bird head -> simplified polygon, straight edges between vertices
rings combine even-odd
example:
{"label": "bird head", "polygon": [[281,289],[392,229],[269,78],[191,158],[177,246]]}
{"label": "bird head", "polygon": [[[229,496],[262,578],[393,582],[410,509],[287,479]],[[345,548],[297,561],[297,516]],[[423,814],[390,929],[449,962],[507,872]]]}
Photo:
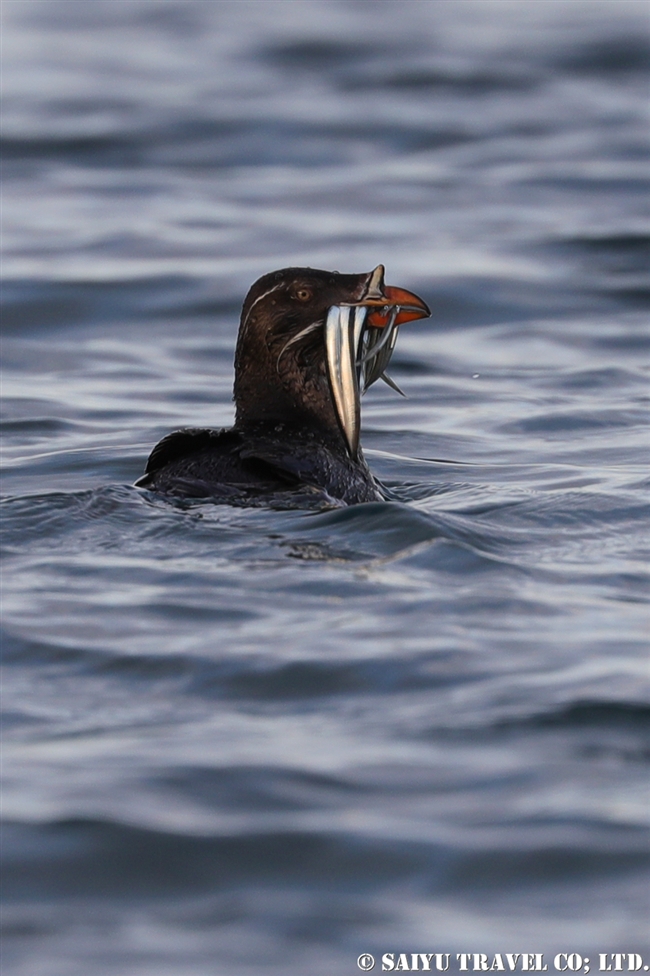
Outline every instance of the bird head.
{"label": "bird head", "polygon": [[317,427],[331,439],[340,437],[353,460],[359,455],[360,395],[384,373],[396,342],[399,325],[431,315],[428,306],[414,293],[384,284],[384,269],[381,264],[370,273],[355,275],[301,268],[290,268],[264,275],[251,287],[243,306],[235,360],[235,381],[236,425],[241,428],[261,423],[295,425],[309,424]]}

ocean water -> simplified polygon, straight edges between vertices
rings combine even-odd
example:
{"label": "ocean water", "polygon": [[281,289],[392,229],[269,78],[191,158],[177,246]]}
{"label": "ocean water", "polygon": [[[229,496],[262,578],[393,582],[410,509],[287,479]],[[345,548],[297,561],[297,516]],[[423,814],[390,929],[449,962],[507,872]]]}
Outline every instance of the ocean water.
{"label": "ocean water", "polygon": [[[556,952],[638,952],[650,965],[648,610],[648,232],[647,129],[648,7],[643,3],[278,0],[259,2],[3,0],[3,604],[4,976],[230,976],[354,974],[359,953],[420,952],[464,952],[544,952],[550,973]],[[403,327],[391,369],[408,400],[377,383],[364,399],[362,439],[370,465],[397,499],[324,513],[236,509],[204,502],[176,505],[132,487],[154,442],[176,427],[230,425],[233,351],[242,296],[258,275],[293,264],[359,273],[385,263],[388,283],[414,289],[432,306],[432,319]]]}

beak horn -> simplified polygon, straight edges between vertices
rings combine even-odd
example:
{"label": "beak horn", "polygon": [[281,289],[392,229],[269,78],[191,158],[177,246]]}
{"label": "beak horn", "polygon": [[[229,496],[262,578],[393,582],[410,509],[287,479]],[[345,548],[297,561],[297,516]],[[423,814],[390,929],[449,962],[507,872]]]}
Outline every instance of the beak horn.
{"label": "beak horn", "polygon": [[384,280],[385,268],[380,263],[370,275],[364,298],[364,301],[380,301],[386,304]]}
{"label": "beak horn", "polygon": [[[379,265],[369,274],[364,295],[358,304],[367,306],[371,308],[371,313],[368,317],[367,324],[379,328],[384,328],[390,320],[393,325],[399,326],[404,323],[431,316],[430,310],[424,301],[416,295],[404,289],[385,285],[384,280],[385,269],[383,265]],[[397,316],[391,316],[391,308],[398,308]]]}

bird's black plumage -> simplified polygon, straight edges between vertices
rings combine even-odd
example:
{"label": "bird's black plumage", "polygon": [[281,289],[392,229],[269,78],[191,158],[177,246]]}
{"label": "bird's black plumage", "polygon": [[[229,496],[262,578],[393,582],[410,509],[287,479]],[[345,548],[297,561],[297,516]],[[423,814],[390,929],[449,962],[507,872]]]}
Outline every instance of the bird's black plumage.
{"label": "bird's black plumage", "polygon": [[291,268],[265,275],[251,287],[243,306],[235,358],[235,426],[229,429],[188,429],[172,432],[155,446],[137,486],[175,497],[202,497],[237,505],[268,505],[280,507],[322,507],[380,500],[385,496],[369,470],[361,450],[352,450],[333,395],[333,380],[325,342],[325,324],[330,310],[342,306],[389,305],[389,298],[383,292],[383,270],[382,266],[369,274],[347,275],[311,269]]}

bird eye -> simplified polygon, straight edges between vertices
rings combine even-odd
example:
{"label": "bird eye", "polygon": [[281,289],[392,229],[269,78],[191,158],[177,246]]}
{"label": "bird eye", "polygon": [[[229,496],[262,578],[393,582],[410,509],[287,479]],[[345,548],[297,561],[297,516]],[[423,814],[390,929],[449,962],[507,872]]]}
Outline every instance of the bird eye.
{"label": "bird eye", "polygon": [[301,288],[296,290],[295,296],[299,301],[304,302],[309,301],[312,297],[312,293],[310,289],[306,288]]}

